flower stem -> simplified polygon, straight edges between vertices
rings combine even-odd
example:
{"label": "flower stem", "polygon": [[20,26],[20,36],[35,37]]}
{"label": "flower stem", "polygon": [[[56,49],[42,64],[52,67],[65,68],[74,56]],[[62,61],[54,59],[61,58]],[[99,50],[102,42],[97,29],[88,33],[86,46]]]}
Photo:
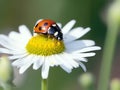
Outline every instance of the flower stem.
{"label": "flower stem", "polygon": [[110,77],[111,69],[112,65],[112,61],[114,53],[116,42],[119,29],[119,24],[117,23],[115,23],[111,21],[111,22],[108,23],[108,29],[106,39],[103,53],[103,57],[101,67],[100,76],[98,86],[98,90],[108,90],[109,79]]}
{"label": "flower stem", "polygon": [[47,79],[42,79],[41,84],[41,90],[48,90]]}

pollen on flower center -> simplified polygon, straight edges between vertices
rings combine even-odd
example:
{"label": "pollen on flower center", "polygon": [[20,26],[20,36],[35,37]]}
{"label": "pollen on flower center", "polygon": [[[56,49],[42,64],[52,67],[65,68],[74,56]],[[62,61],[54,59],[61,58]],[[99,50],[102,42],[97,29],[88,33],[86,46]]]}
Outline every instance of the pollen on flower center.
{"label": "pollen on flower center", "polygon": [[39,35],[35,35],[37,36],[33,36],[29,41],[26,46],[26,49],[29,54],[33,54],[37,55],[48,56],[50,55],[62,53],[65,49],[65,47],[63,41],[61,41],[51,38],[45,37],[47,36]]}

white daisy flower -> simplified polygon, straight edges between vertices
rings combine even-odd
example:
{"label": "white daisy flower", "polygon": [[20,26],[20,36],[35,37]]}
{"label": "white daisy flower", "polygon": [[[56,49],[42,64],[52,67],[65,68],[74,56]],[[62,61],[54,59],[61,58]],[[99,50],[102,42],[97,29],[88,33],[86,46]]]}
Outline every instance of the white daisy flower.
{"label": "white daisy flower", "polygon": [[71,72],[73,68],[77,68],[80,66],[85,72],[86,70],[86,68],[83,62],[87,62],[86,56],[87,57],[95,56],[95,53],[90,51],[98,50],[102,49],[98,46],[95,46],[95,42],[92,40],[81,40],[80,38],[90,31],[90,28],[85,28],[85,29],[81,27],[73,28],[76,22],[75,20],[72,20],[69,22],[62,28],[62,26],[59,22],[58,25],[61,29],[63,34],[63,40],[59,40],[51,38],[46,37],[46,36],[41,34],[39,35],[32,35],[27,27],[24,25],[19,26],[19,32],[15,32],[15,31],[10,32],[8,36],[1,34],[0,35],[0,45],[2,46],[0,49],[0,53],[4,53],[9,55],[9,59],[12,60],[14,60],[12,64],[14,66],[18,67],[19,69],[19,73],[24,73],[32,64],[33,69],[36,70],[40,68],[40,67],[42,68],[41,73],[43,79],[49,78],[48,77],[50,67],[57,66],[59,66],[64,70],[69,73]]}

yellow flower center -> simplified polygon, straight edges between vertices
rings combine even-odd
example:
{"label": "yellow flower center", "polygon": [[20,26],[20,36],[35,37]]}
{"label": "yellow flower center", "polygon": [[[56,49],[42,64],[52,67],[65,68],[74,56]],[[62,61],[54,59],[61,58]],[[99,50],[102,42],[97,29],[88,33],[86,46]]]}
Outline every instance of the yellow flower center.
{"label": "yellow flower center", "polygon": [[29,41],[26,46],[26,49],[29,54],[32,54],[46,56],[50,56],[50,55],[62,53],[65,49],[65,47],[63,41],[60,41],[52,38],[48,38],[48,36],[42,35],[35,35],[37,36],[33,36]]}

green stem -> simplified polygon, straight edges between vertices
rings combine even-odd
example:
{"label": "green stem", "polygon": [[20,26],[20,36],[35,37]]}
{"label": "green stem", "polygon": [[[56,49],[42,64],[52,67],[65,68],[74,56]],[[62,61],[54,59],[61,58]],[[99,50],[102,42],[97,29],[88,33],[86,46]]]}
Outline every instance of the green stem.
{"label": "green stem", "polygon": [[41,90],[48,90],[47,79],[42,79],[41,84]]}
{"label": "green stem", "polygon": [[117,36],[119,28],[119,27],[118,23],[110,22],[108,24],[108,29],[106,39],[103,53],[103,57],[101,67],[100,76],[98,86],[98,90],[108,90],[109,79],[110,77],[111,69],[112,65],[112,61],[114,53],[116,41],[117,40]]}

